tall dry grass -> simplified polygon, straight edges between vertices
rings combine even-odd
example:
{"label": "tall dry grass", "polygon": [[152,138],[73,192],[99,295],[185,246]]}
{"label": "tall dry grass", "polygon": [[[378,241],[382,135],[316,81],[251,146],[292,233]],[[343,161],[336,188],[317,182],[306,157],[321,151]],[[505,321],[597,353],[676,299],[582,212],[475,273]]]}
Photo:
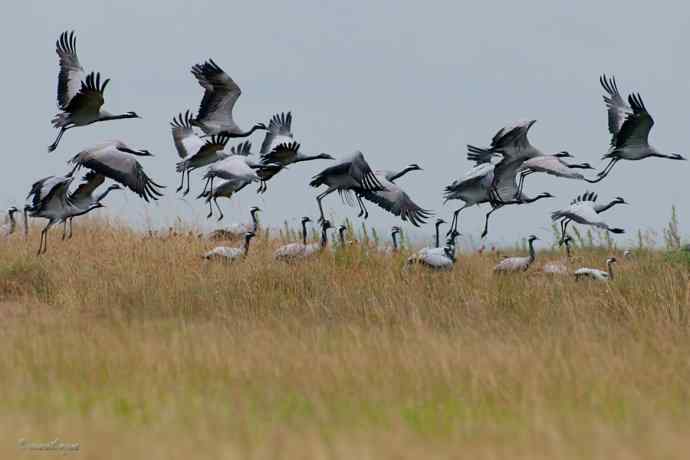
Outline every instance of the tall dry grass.
{"label": "tall dry grass", "polygon": [[[404,255],[387,257],[355,247],[290,266],[271,261],[271,252],[278,242],[259,237],[246,261],[232,265],[202,261],[198,255],[214,245],[194,237],[146,238],[124,227],[92,221],[75,225],[75,239],[62,243],[54,231],[47,256],[36,258],[37,233],[28,244],[18,237],[0,247],[0,458],[33,458],[44,453],[21,451],[17,440],[80,442],[79,458],[177,459],[202,458],[474,458],[594,458],[609,459],[686,458],[690,449],[690,347],[686,265],[657,251],[640,251],[633,260],[621,260],[616,281],[606,285],[538,275],[539,264],[562,256],[545,251],[526,275],[494,277],[492,255],[460,254],[454,272],[433,274],[423,269],[403,272]],[[579,251],[577,264],[601,267],[607,252],[593,249]]]}

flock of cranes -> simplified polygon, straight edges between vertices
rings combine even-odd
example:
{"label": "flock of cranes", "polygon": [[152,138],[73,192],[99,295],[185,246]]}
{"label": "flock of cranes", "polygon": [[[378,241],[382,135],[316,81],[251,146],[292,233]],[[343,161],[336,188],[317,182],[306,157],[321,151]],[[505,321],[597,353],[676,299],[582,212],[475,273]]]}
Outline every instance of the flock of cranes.
{"label": "flock of cranes", "polygon": [[[433,214],[416,203],[396,181],[411,172],[423,170],[418,164],[412,164],[400,170],[374,170],[360,150],[337,160],[328,153],[304,152],[293,134],[293,116],[291,112],[275,113],[267,123],[257,122],[245,131],[235,123],[233,113],[242,89],[213,59],[191,66],[191,73],[204,92],[196,114],[189,110],[178,113],[170,122],[173,144],[179,156],[175,167],[181,178],[176,192],[186,195],[192,190],[192,173],[203,168],[204,186],[197,198],[205,200],[209,208],[208,219],[217,212],[218,220],[225,218],[218,198],[230,199],[251,184],[256,182],[258,194],[265,192],[271,179],[289,166],[308,161],[336,161],[311,178],[309,186],[324,189],[316,196],[321,234],[320,242],[307,243],[307,226],[311,218],[302,217],[302,240],[279,247],[274,256],[279,260],[296,260],[314,255],[327,248],[327,231],[333,227],[325,216],[323,200],[336,190],[346,204],[359,207],[359,217],[366,219],[369,213],[366,202],[371,203],[415,226],[424,225]],[[436,219],[435,246],[422,249],[410,257],[408,262],[440,269],[452,268],[456,260],[456,242],[461,212],[471,206],[489,204],[481,238],[487,236],[491,214],[508,205],[524,205],[555,196],[548,192],[529,195],[523,191],[529,175],[539,173],[595,184],[606,178],[619,160],[635,161],[653,157],[685,161],[682,155],[662,153],[648,143],[648,137],[654,122],[638,92],[623,99],[615,78],[604,75],[600,78],[611,137],[610,147],[603,158],[610,161],[595,177],[586,177],[586,171],[595,169],[588,163],[569,163],[573,156],[567,151],[546,153],[531,144],[527,135],[537,120],[522,121],[500,128],[486,147],[468,145],[467,158],[475,164],[466,174],[446,187],[443,193],[444,200],[460,200],[463,204],[453,212],[450,227],[443,242],[438,230],[444,219]],[[148,150],[133,147],[119,139],[83,149],[69,160],[73,168],[62,176],[50,176],[36,181],[31,187],[24,210],[24,227],[28,231],[27,218],[42,218],[49,221],[42,230],[38,254],[46,252],[49,228],[63,223],[63,240],[72,236],[72,219],[100,208],[110,191],[127,188],[147,202],[162,197],[164,187],[151,178],[139,161],[152,155]],[[56,151],[64,134],[71,129],[114,120],[140,118],[135,111],[113,114],[105,110],[105,91],[110,81],[97,72],[86,73],[78,58],[75,32],[63,32],[56,43],[59,65],[57,90],[58,114],[51,120],[58,133],[48,151]],[[624,229],[607,224],[601,214],[626,201],[619,196],[606,204],[597,203],[597,194],[587,191],[574,199],[570,205],[551,214],[552,220],[560,225],[561,239],[569,257],[571,237],[566,232],[571,223],[599,228],[615,234],[623,233]],[[252,222],[216,231],[209,236],[217,240],[242,235],[244,244],[239,248],[217,247],[203,256],[207,258],[221,257],[232,260],[244,257],[257,230],[257,206],[251,209]],[[535,260],[534,244],[538,237],[529,235],[529,256],[506,258],[495,267],[496,272],[525,271]],[[611,265],[616,259],[608,259],[608,271],[582,269],[575,272],[577,278],[612,279]],[[9,222],[0,229],[6,237],[15,231],[17,207],[9,209]],[[549,273],[568,273],[567,267],[559,262],[544,266]],[[250,138],[256,131],[264,134],[259,150],[253,152]],[[396,225],[392,230],[393,251],[397,250],[400,228]],[[345,246],[345,227],[339,226],[338,232],[341,245]],[[89,170],[80,182],[74,180],[79,169]],[[97,192],[107,179],[114,182],[103,191]],[[227,146],[233,139],[241,139],[239,144]]]}

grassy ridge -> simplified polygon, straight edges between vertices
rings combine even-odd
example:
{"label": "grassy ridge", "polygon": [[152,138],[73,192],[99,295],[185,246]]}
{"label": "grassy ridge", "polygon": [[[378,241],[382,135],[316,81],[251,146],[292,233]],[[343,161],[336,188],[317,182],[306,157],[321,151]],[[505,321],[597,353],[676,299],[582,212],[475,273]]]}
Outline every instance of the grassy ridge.
{"label": "grassy ridge", "polygon": [[[17,440],[81,442],[80,458],[447,458],[685,458],[690,448],[690,337],[688,333],[687,273],[682,260],[649,250],[619,264],[617,280],[612,284],[576,283],[572,279],[539,275],[539,266],[562,255],[543,252],[526,275],[495,277],[490,270],[497,261],[493,255],[460,254],[454,272],[402,271],[405,255],[387,257],[356,247],[290,267],[271,261],[272,251],[280,242],[257,238],[248,259],[236,265],[203,262],[198,255],[214,245],[194,237],[146,238],[125,228],[92,221],[75,227],[75,239],[62,244],[54,231],[46,257],[34,257],[38,235],[33,233],[29,246],[20,237],[0,246],[0,409],[0,458],[35,456],[17,449]],[[608,254],[600,249],[579,250],[574,265],[601,267]]]}

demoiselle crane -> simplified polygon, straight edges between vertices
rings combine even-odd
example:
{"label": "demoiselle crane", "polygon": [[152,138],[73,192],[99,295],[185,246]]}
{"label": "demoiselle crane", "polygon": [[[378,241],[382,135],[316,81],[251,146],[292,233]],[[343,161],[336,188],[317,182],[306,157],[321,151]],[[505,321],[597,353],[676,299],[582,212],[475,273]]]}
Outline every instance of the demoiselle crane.
{"label": "demoiselle crane", "polygon": [[49,152],[56,150],[62,137],[67,130],[77,127],[86,126],[98,122],[121,119],[140,118],[137,113],[132,111],[121,114],[113,114],[103,109],[104,101],[104,92],[110,80],[106,78],[102,83],[100,73],[91,72],[84,80],[85,72],[78,59],[76,48],[76,37],[74,32],[64,31],[56,42],[56,51],[59,57],[60,70],[58,76],[57,99],[60,112],[52,119],[52,125],[60,130],[54,142],[49,147]]}
{"label": "demoiselle crane", "polygon": [[301,162],[321,159],[334,160],[334,157],[326,153],[312,154],[304,154],[300,151],[301,145],[297,142],[293,141],[279,144],[267,153],[261,155],[261,164],[269,164],[280,165],[281,169],[276,169],[271,173],[262,175],[262,180],[258,192],[261,193],[265,192],[267,188],[267,183],[275,174],[289,165]]}
{"label": "demoiselle crane", "polygon": [[247,256],[249,249],[251,239],[256,235],[252,232],[247,232],[244,236],[244,244],[240,247],[233,247],[219,246],[208,252],[203,257],[206,259],[221,259],[227,262],[233,262]]}
{"label": "demoiselle crane", "polygon": [[307,245],[307,223],[311,222],[310,218],[305,216],[301,220],[302,231],[301,236],[301,242],[288,243],[278,248],[274,253],[274,257],[276,260],[287,261],[292,261],[304,255],[304,252]]}
{"label": "demoiselle crane", "polygon": [[[214,193],[213,183],[216,178],[228,180],[233,180],[253,182],[258,182],[262,180],[260,173],[263,169],[268,171],[282,168],[279,165],[255,163],[247,158],[251,147],[251,143],[247,141],[232,149],[232,154],[226,158],[211,165],[208,169],[203,177],[206,181],[204,188],[199,197],[204,197],[208,191],[212,196]],[[209,218],[213,215],[211,207],[211,211],[207,217]]]}
{"label": "demoiselle crane", "polygon": [[423,169],[416,164],[412,164],[400,171],[374,171],[374,175],[378,182],[383,186],[383,190],[373,191],[355,188],[354,191],[360,210],[359,217],[368,218],[368,213],[361,198],[376,204],[383,209],[400,218],[404,221],[408,221],[415,226],[425,223],[427,218],[431,216],[432,212],[422,208],[414,202],[404,190],[393,181],[409,172]]}
{"label": "demoiselle crane", "polygon": [[[444,189],[444,201],[459,199],[465,202],[463,206],[455,210],[448,234],[454,230],[457,230],[459,214],[465,209],[474,205],[489,203],[492,208],[486,215],[482,238],[488,234],[488,224],[491,214],[504,206],[509,205],[529,204],[545,198],[554,198],[552,194],[544,192],[532,197],[519,193],[515,175],[520,166],[526,160],[518,159],[511,163],[505,158],[495,165],[490,160],[499,151],[492,148],[485,149],[468,145],[468,160],[475,162],[475,166],[461,179],[455,181]],[[538,151],[531,146],[523,148],[527,152],[536,155]],[[523,138],[526,139],[526,130],[532,124],[528,124],[523,130]],[[504,164],[501,170],[497,169],[500,164]],[[501,177],[497,178],[497,172],[502,173]],[[504,143],[497,143],[498,146]]]}
{"label": "demoiselle crane", "polygon": [[[290,111],[286,113],[275,114],[270,120],[259,152],[262,156],[268,154],[280,145],[294,142],[294,136],[292,132],[292,115]],[[275,161],[268,161],[269,163]]]}
{"label": "demoiselle crane", "polygon": [[188,110],[184,115],[180,114],[171,123],[171,131],[176,149],[181,160],[176,165],[176,171],[180,173],[181,179],[177,192],[180,192],[184,187],[186,175],[187,185],[183,195],[187,195],[190,190],[190,175],[192,171],[228,157],[223,151],[230,137],[221,135],[213,136],[205,141],[195,133],[191,124],[193,116]]}
{"label": "demoiselle crane", "polygon": [[587,192],[572,201],[569,207],[551,213],[552,221],[556,221],[561,220],[562,237],[565,237],[567,226],[571,221],[583,225],[593,226],[610,232],[616,234],[620,234],[624,233],[624,229],[612,227],[605,223],[599,214],[603,212],[617,204],[628,204],[619,196],[606,205],[596,205],[597,194]]}
{"label": "demoiselle crane", "polygon": [[352,190],[367,191],[382,191],[384,188],[366,161],[362,152],[358,151],[352,155],[341,160],[335,165],[325,169],[313,177],[310,186],[317,187],[324,185],[328,186],[327,190],[317,196],[316,200],[320,211],[320,221],[325,220],[322,204],[322,200],[331,193],[337,190],[342,194]]}
{"label": "demoiselle crane", "polygon": [[16,230],[16,220],[14,215],[18,212],[18,208],[13,206],[8,209],[7,217],[8,215],[8,221],[0,227],[0,237],[5,238],[9,238]]}
{"label": "demoiselle crane", "polygon": [[242,92],[239,87],[228,74],[223,71],[213,60],[209,58],[206,62],[192,66],[192,73],[204,90],[204,95],[200,104],[197,117],[191,121],[191,124],[200,128],[208,135],[225,135],[232,138],[247,137],[257,130],[267,130],[266,124],[256,123],[251,129],[244,131],[236,124],[233,118],[233,109]]}
{"label": "demoiselle crane", "polygon": [[209,206],[209,216],[212,215],[213,211],[212,205],[215,204],[219,214],[218,222],[223,219],[224,215],[217,200],[222,197],[230,199],[237,193],[251,183],[251,181],[244,179],[233,179],[229,180],[225,180],[220,184],[214,187],[212,191],[207,190],[200,195],[200,197],[204,197]]}
{"label": "demoiselle crane", "polygon": [[452,269],[456,261],[455,255],[456,249],[455,239],[461,234],[456,230],[452,230],[448,237],[444,247],[424,248],[407,259],[406,265],[420,264],[434,270],[447,271]]}
{"label": "demoiselle crane", "polygon": [[562,158],[573,158],[568,152],[561,152],[551,155],[547,155],[531,158],[523,162],[518,171],[519,176],[518,191],[518,196],[522,193],[525,178],[534,173],[543,173],[557,177],[595,182],[596,180],[589,179],[577,171],[579,169],[596,169],[586,162],[575,164],[569,164],[563,161]]}
{"label": "demoiselle crane", "polygon": [[545,264],[542,269],[543,273],[550,274],[559,275],[568,274],[569,270],[568,265],[571,256],[570,243],[572,242],[572,238],[567,234],[563,240],[563,244],[565,245],[566,257],[564,261],[559,261],[549,262]]}
{"label": "demoiselle crane", "polygon": [[156,183],[146,173],[136,157],[154,156],[147,150],[135,150],[122,141],[115,140],[82,150],[69,161],[74,165],[73,173],[82,167],[89,169],[115,181],[128,188],[147,202],[151,200],[157,200],[162,196],[161,189],[166,187]]}
{"label": "demoiselle crane", "polygon": [[[120,185],[116,183],[109,186],[98,195],[94,194],[95,190],[104,183],[105,179],[103,175],[90,170],[83,178],[83,181],[73,192],[69,193],[67,199],[74,207],[81,209],[87,209],[96,203],[99,203],[105,199],[111,191],[123,189]],[[73,217],[69,217],[63,221],[63,240],[66,238],[72,238],[72,223]],[[69,233],[67,233],[67,226],[69,222]]]}
{"label": "demoiselle crane", "polygon": [[[211,233],[211,238],[216,239],[236,239],[249,232],[258,233],[259,225],[257,214],[262,210],[256,206],[252,206],[249,211],[251,218],[251,223],[238,223],[240,222],[233,223],[222,229],[218,229]],[[218,190],[218,186],[214,191]]]}
{"label": "demoiselle crane", "polygon": [[606,262],[607,267],[607,271],[597,269],[589,268],[585,268],[585,267],[577,269],[574,273],[576,281],[582,278],[589,278],[598,281],[607,281],[614,280],[613,265],[616,261],[616,257],[609,257]]}
{"label": "demoiselle crane", "polygon": [[649,144],[648,140],[650,131],[654,124],[654,120],[647,110],[639,93],[633,93],[628,96],[628,104],[626,104],[618,89],[615,77],[608,78],[604,74],[600,78],[600,83],[607,94],[603,96],[608,111],[608,126],[611,137],[611,145],[608,151],[602,158],[611,160],[598,175],[598,182],[607,176],[618,161],[623,160],[635,161],[651,157],[663,158],[673,160],[687,160],[684,156],[677,154],[664,154]]}
{"label": "demoiselle crane", "polygon": [[525,257],[508,257],[499,262],[494,268],[494,272],[499,273],[519,272],[526,271],[535,260],[536,256],[534,248],[534,241],[539,239],[536,235],[531,235],[528,237],[529,255]]}
{"label": "demoiselle crane", "polygon": [[28,196],[29,204],[24,208],[25,231],[28,232],[27,216],[45,218],[48,222],[41,232],[41,239],[37,255],[47,252],[47,233],[52,226],[69,218],[85,214],[95,209],[103,207],[101,202],[91,203],[87,208],[78,208],[69,201],[68,194],[69,187],[73,180],[73,176],[51,176],[40,180],[33,184]]}
{"label": "demoiselle crane", "polygon": [[441,225],[446,223],[446,221],[441,218],[438,218],[435,223],[435,247],[440,247],[440,227]]}
{"label": "demoiselle crane", "polygon": [[321,221],[321,240],[317,243],[311,243],[306,245],[304,249],[304,257],[308,257],[321,252],[325,249],[328,244],[328,239],[327,230],[333,227],[330,221],[326,219],[326,220]]}

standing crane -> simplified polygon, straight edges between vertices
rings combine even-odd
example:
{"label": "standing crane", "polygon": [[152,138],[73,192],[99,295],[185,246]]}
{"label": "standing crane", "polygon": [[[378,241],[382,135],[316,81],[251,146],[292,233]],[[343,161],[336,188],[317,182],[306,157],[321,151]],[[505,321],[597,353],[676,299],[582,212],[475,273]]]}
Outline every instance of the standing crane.
{"label": "standing crane", "polygon": [[8,221],[0,227],[0,237],[7,239],[15,232],[16,228],[16,220],[14,216],[18,211],[17,207],[13,206],[8,209]]}
{"label": "standing crane", "polygon": [[597,269],[589,268],[581,268],[577,269],[574,273],[576,281],[582,278],[587,278],[592,279],[598,281],[602,281],[606,282],[614,279],[613,265],[616,261],[616,257],[609,257],[606,262],[607,267],[607,271]]}
{"label": "standing crane", "polygon": [[531,235],[528,237],[529,255],[525,257],[507,257],[497,264],[494,268],[494,273],[505,273],[526,271],[535,260],[536,256],[534,248],[534,241],[539,239],[536,235]]}
{"label": "standing crane", "polygon": [[221,259],[227,262],[233,262],[245,258],[248,253],[251,239],[256,235],[252,232],[247,232],[244,236],[244,244],[240,247],[233,247],[219,246],[204,254],[204,259]]}

